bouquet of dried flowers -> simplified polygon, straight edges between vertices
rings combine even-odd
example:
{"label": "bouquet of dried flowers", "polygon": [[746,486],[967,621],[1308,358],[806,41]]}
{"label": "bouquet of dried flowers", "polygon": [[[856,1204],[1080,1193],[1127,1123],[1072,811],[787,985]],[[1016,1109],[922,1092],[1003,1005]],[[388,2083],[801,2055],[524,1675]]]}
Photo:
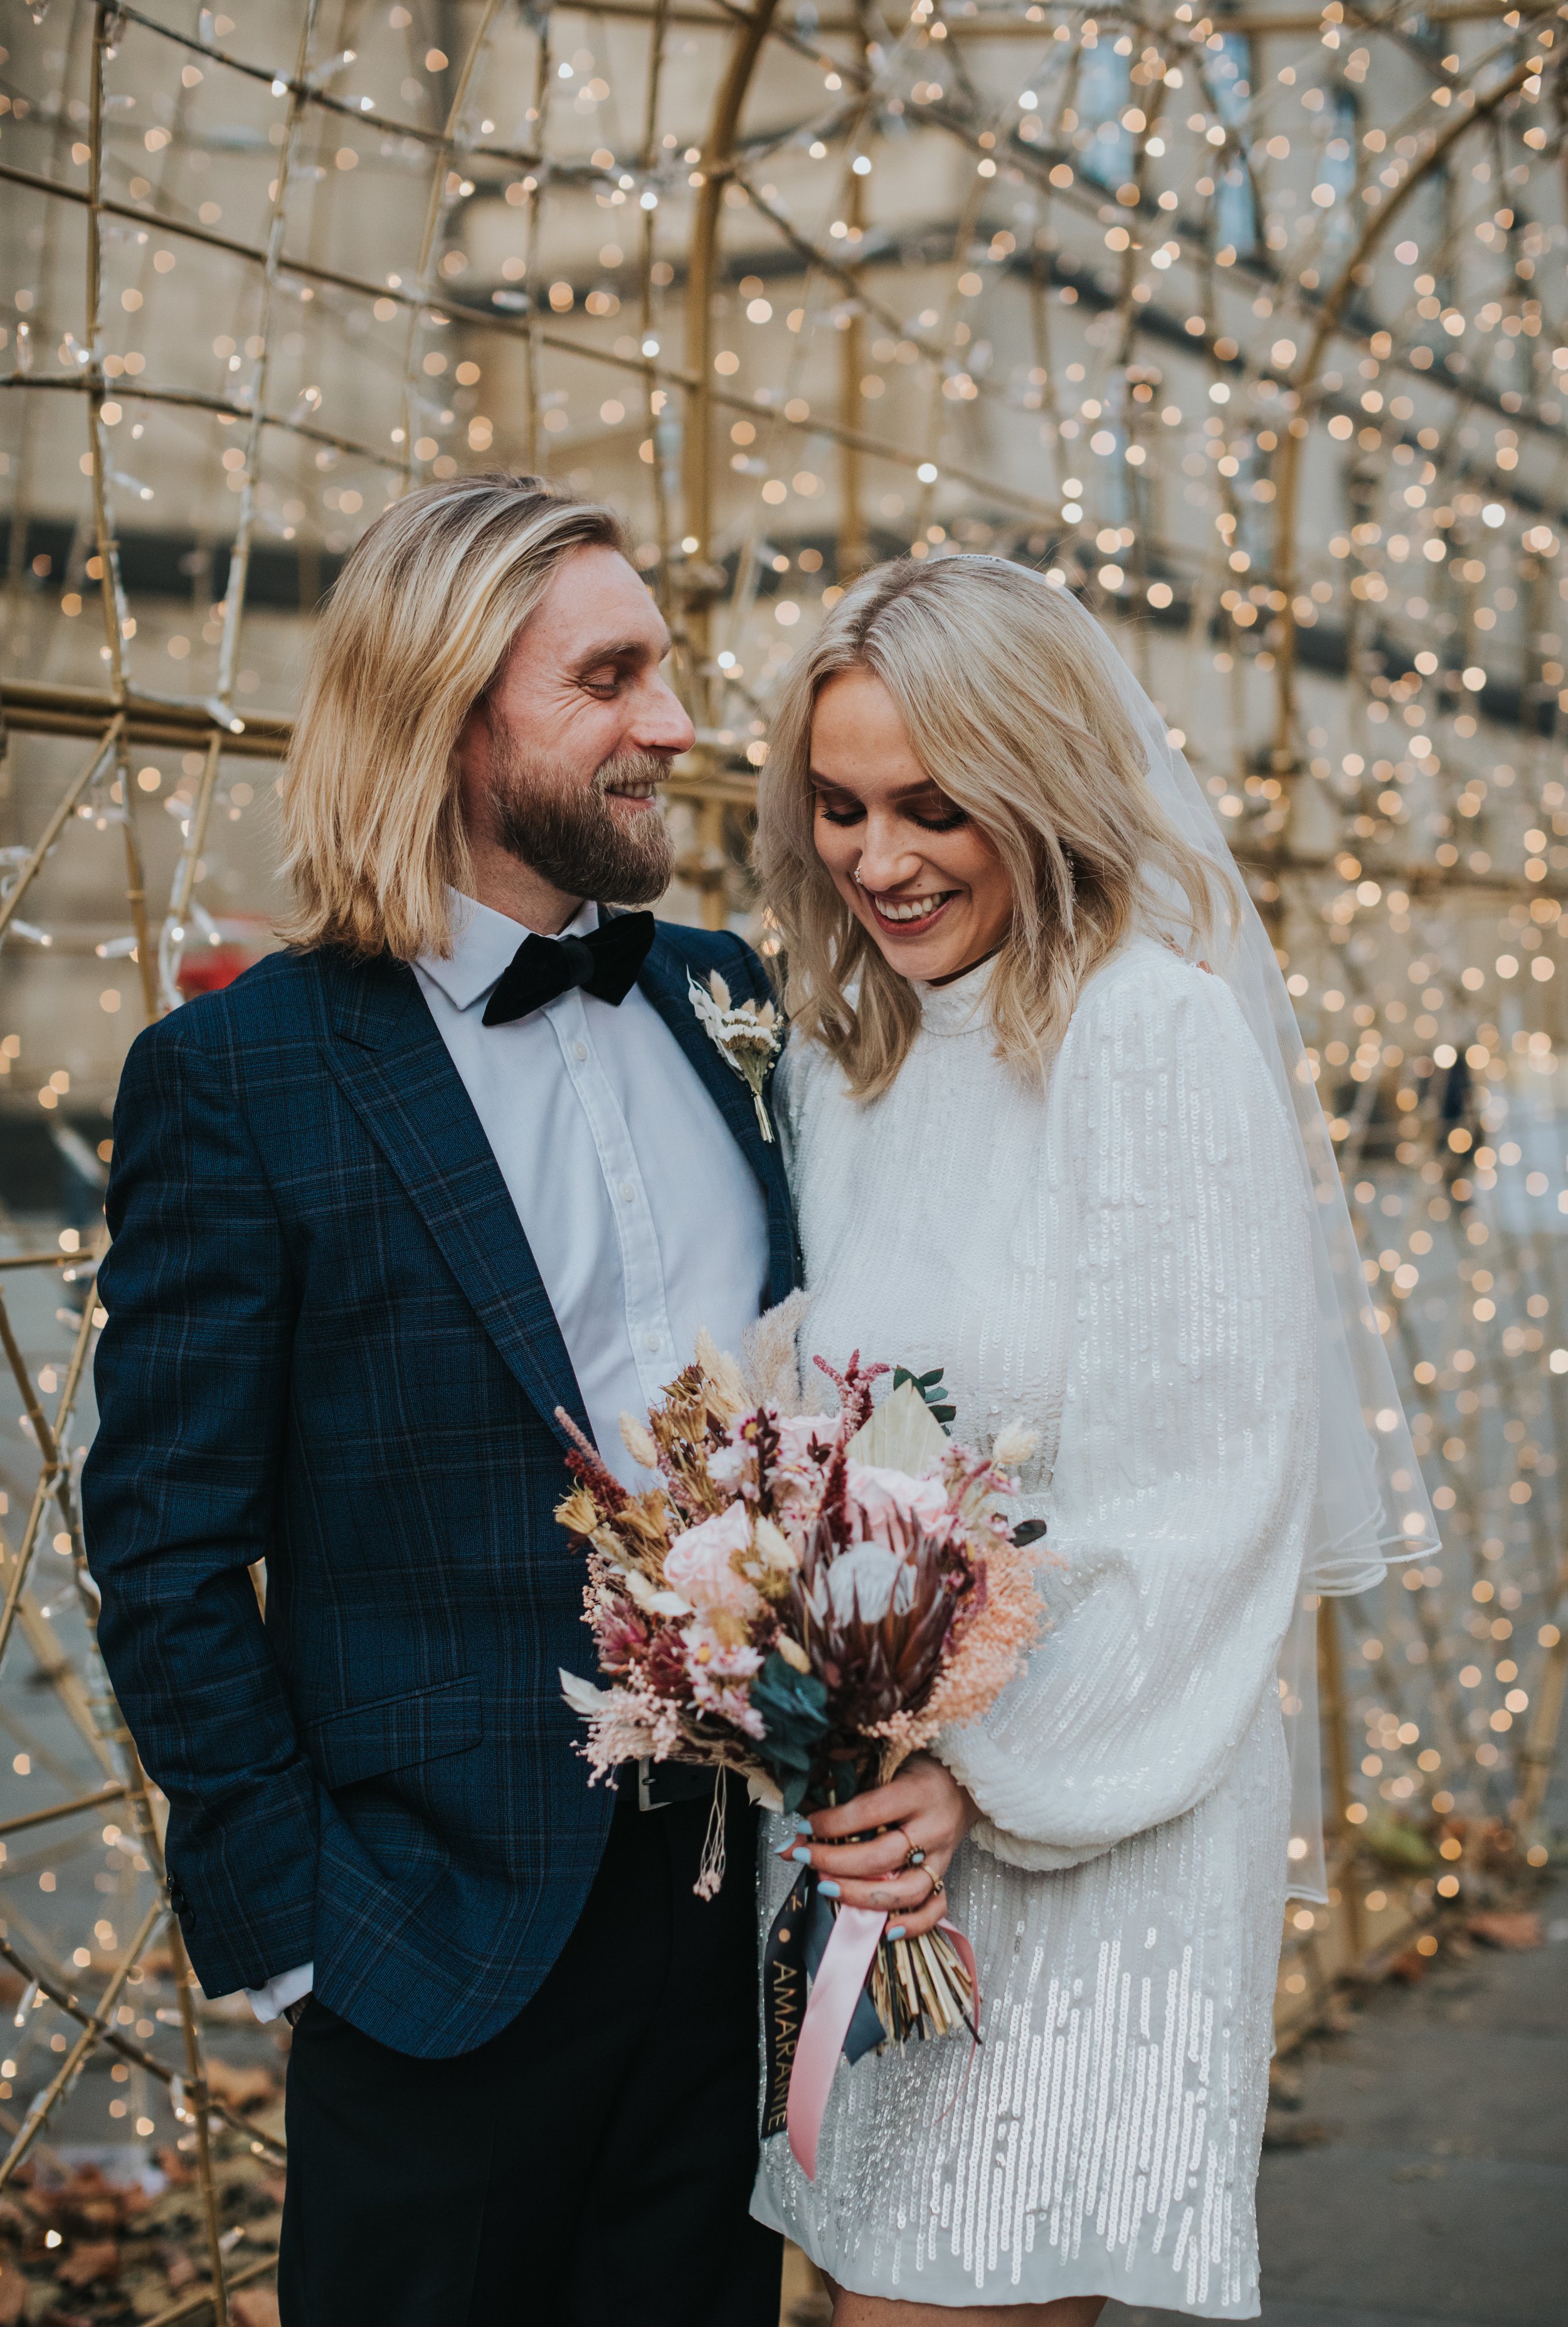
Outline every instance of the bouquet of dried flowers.
{"label": "bouquet of dried flowers", "polygon": [[[588,1721],[585,1752],[597,1778],[641,1758],[711,1765],[744,1777],[756,1798],[788,1813],[826,1807],[882,1784],[943,1729],[978,1718],[1014,1675],[1041,1623],[1031,1526],[1013,1534],[998,1500],[1017,1490],[1010,1467],[1032,1452],[1032,1434],[1008,1429],[986,1457],[949,1443],[931,1407],[935,1377],[907,1377],[873,1416],[872,1386],[886,1367],[816,1363],[838,1389],[837,1415],[790,1412],[705,1339],[645,1425],[622,1416],[626,1448],[653,1476],[642,1493],[629,1492],[584,1440],[567,1459],[576,1480],[556,1517],[587,1551],[586,1612],[606,1689],[562,1673],[567,1699]],[[826,1990],[827,1957],[839,1924],[876,1925],[874,1949],[842,2042],[850,2060],[882,2042],[977,2028],[972,1957],[951,1926],[890,1943],[866,1911],[834,1908],[806,1868],[779,1913],[767,1955],[768,2133],[786,2124],[789,2075],[809,2024],[807,1983]],[[706,1856],[698,1888],[709,1896],[722,1875],[722,1849]]]}

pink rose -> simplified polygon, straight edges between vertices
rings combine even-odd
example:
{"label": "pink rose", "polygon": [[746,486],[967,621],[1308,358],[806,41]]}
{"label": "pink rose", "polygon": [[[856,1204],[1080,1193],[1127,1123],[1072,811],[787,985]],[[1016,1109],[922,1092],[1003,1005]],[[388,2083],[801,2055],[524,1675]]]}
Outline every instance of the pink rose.
{"label": "pink rose", "polygon": [[949,1528],[953,1515],[947,1488],[939,1478],[912,1479],[903,1472],[851,1463],[848,1468],[847,1500],[857,1526],[857,1539],[882,1544],[901,1554],[910,1550],[917,1528],[928,1535],[944,1535]]}
{"label": "pink rose", "polygon": [[835,1427],[834,1418],[820,1414],[785,1417],[775,1413],[770,1416],[778,1429],[780,1462],[793,1467],[816,1469],[810,1452],[814,1444],[824,1449],[832,1444]]}
{"label": "pink rose", "polygon": [[760,1596],[733,1565],[737,1556],[748,1553],[751,1546],[751,1518],[744,1505],[738,1502],[678,1536],[665,1556],[665,1574],[667,1583],[702,1612],[723,1610],[745,1620],[759,1612],[763,1605]]}

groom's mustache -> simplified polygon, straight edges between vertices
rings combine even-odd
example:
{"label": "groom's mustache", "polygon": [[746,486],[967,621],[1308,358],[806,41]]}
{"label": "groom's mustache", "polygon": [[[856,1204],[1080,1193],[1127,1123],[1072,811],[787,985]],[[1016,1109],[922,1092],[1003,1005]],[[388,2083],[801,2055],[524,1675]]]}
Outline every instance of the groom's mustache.
{"label": "groom's mustache", "polygon": [[611,796],[650,797],[669,780],[675,753],[653,750],[630,749],[611,755],[596,771],[590,789],[602,799]]}

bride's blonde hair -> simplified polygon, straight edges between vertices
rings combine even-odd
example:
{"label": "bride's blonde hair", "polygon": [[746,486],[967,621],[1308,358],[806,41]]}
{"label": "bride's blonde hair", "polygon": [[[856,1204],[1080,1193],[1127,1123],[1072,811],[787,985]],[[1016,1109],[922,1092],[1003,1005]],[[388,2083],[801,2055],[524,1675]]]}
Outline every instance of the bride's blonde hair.
{"label": "bride's blonde hair", "polygon": [[1037,1079],[1064,1033],[1084,980],[1112,953],[1141,914],[1186,950],[1212,932],[1218,906],[1206,860],[1169,828],[1146,780],[1147,754],[1124,705],[1113,646],[1067,591],[1001,557],[963,555],[926,562],[899,559],[870,571],[845,593],[784,678],[760,789],[756,861],[764,896],[787,949],[789,1005],[798,1029],[833,1053],[857,1097],[873,1098],[893,1082],[920,1022],[919,1000],[842,900],[816,849],[809,748],[815,704],[825,683],[846,671],[869,671],[889,689],[921,767],[996,846],[1013,884],[1016,911],[987,988],[998,1056]]}

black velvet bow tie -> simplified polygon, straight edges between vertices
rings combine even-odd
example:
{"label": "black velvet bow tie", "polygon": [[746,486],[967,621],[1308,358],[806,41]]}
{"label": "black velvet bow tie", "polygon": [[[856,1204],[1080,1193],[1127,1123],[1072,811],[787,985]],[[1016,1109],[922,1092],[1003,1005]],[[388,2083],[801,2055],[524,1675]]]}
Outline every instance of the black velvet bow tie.
{"label": "black velvet bow tie", "polygon": [[576,986],[617,1007],[630,990],[654,939],[656,926],[653,913],[644,911],[618,915],[585,935],[555,939],[529,934],[497,983],[482,1014],[484,1026],[512,1023],[544,1006]]}

